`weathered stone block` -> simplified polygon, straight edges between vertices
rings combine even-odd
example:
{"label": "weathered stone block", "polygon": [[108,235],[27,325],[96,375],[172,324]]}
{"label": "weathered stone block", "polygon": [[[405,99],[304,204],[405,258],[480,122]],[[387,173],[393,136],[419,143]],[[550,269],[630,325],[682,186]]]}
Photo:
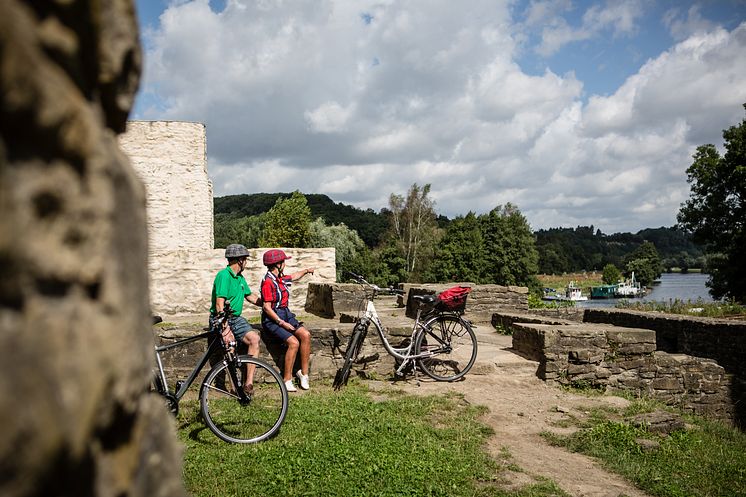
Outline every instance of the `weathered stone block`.
{"label": "weathered stone block", "polygon": [[11,497],[54,495],[173,497],[186,495],[181,478],[181,454],[172,419],[161,399],[147,392],[153,360],[147,264],[148,238],[145,207],[146,191],[115,139],[123,131],[138,88],[142,57],[134,6],[132,0],[62,1],[33,2],[9,0],[0,2],[0,194],[1,203],[0,226],[0,418],[3,426],[0,438],[0,495]]}
{"label": "weathered stone block", "polygon": [[663,378],[657,378],[652,381],[650,385],[653,389],[659,390],[682,391],[682,382],[677,378],[661,377]]}
{"label": "weathered stone block", "polygon": [[638,359],[620,360],[615,361],[615,364],[620,368],[624,370],[629,370],[638,369],[644,367],[646,363],[645,359],[641,358],[636,358]]}
{"label": "weathered stone block", "polygon": [[466,300],[466,314],[491,316],[496,310],[503,309],[518,311],[526,311],[528,307],[528,288],[520,287],[493,285],[477,285],[467,282],[443,284],[403,284],[401,288],[407,292],[406,315],[411,318],[415,318],[418,304],[413,298],[415,295],[430,294],[436,294],[454,286],[469,286],[473,289]]}
{"label": "weathered stone block", "polygon": [[595,372],[598,379],[607,379],[611,377],[612,376],[612,372],[608,369],[603,367],[597,367]]}
{"label": "weathered stone block", "polygon": [[650,354],[655,351],[655,344],[641,343],[629,343],[631,344],[620,345],[615,349],[618,354],[623,355],[639,355]]}
{"label": "weathered stone block", "polygon": [[655,345],[656,341],[655,331],[650,330],[622,328],[617,329],[609,329],[606,333],[607,338],[611,346],[617,345],[622,346],[632,344],[640,344],[645,343]]}
{"label": "weathered stone block", "polygon": [[603,353],[596,350],[587,350],[573,350],[569,352],[568,357],[568,361],[572,363],[600,363],[604,357]]}

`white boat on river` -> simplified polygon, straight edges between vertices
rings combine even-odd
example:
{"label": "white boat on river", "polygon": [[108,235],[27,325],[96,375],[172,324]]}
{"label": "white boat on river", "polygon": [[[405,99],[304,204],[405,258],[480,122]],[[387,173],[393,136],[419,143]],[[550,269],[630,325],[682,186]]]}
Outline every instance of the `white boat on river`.
{"label": "white boat on river", "polygon": [[617,288],[615,290],[615,297],[620,298],[624,298],[641,297],[645,295],[645,289],[641,287],[640,283],[635,280],[634,272],[632,272],[631,279],[624,282],[618,284]]}
{"label": "white boat on river", "polygon": [[582,295],[582,288],[575,286],[574,281],[571,281],[565,289],[564,295],[558,294],[554,289],[545,289],[543,300],[554,301],[582,301],[589,300],[587,296]]}

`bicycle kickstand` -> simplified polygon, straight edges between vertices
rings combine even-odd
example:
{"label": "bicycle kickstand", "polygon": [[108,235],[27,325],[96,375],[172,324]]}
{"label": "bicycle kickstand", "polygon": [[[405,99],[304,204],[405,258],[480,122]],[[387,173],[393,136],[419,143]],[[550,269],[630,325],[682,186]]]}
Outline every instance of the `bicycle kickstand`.
{"label": "bicycle kickstand", "polygon": [[414,359],[405,359],[402,363],[397,369],[395,373],[396,376],[403,378],[406,376],[404,372],[408,364],[411,362],[416,384],[419,388],[420,384],[417,368]]}

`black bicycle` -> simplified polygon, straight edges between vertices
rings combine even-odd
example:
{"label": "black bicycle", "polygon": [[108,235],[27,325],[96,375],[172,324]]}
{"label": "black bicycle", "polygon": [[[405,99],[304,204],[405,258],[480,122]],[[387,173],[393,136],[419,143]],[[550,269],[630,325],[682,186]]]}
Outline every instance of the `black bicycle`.
{"label": "black bicycle", "polygon": [[[200,334],[165,345],[155,347],[157,370],[154,371],[153,388],[166,399],[168,408],[174,415],[178,414],[180,400],[213,356],[220,358],[206,375],[200,387],[199,396],[201,414],[209,429],[223,441],[235,443],[256,443],[272,437],[278,432],[286,416],[288,407],[288,393],[280,375],[270,364],[261,359],[246,355],[237,355],[235,342],[226,344],[222,338],[222,333],[232,312],[227,302],[224,310],[216,315],[211,328]],[[201,339],[208,339],[208,349],[185,381],[176,381],[174,391],[169,390],[161,353]],[[244,381],[253,376],[253,392],[244,392]]]}
{"label": "black bicycle", "polygon": [[419,303],[410,338],[403,347],[394,347],[387,338],[384,327],[375,308],[374,299],[379,295],[403,295],[403,291],[392,288],[382,288],[368,282],[362,276],[348,272],[348,276],[363,287],[365,295],[360,304],[358,318],[351,335],[345,355],[343,366],[337,371],[333,385],[336,390],[347,384],[353,363],[356,361],[370,326],[373,325],[386,351],[400,362],[396,372],[397,376],[403,376],[406,371],[422,371],[434,380],[452,382],[460,379],[472,368],[477,356],[477,340],[471,323],[462,316],[465,308],[467,290],[449,310],[441,307],[437,296],[431,295],[419,295],[412,297]]}

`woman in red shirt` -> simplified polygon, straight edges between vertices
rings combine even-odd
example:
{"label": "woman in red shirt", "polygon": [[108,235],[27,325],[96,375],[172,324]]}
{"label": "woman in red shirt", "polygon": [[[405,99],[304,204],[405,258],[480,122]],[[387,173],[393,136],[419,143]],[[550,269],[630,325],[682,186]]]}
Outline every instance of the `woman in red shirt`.
{"label": "woman in red shirt", "polygon": [[283,378],[288,391],[292,392],[296,391],[292,377],[292,371],[299,349],[301,368],[297,373],[300,387],[305,390],[309,390],[309,361],[311,349],[311,336],[310,331],[297,321],[296,316],[288,309],[289,297],[289,286],[295,281],[310,273],[314,274],[314,268],[308,268],[289,275],[284,275],[285,261],[291,258],[280,249],[273,249],[264,253],[263,262],[268,270],[261,283],[262,307],[262,339],[266,342],[285,343],[287,347],[284,361]]}

